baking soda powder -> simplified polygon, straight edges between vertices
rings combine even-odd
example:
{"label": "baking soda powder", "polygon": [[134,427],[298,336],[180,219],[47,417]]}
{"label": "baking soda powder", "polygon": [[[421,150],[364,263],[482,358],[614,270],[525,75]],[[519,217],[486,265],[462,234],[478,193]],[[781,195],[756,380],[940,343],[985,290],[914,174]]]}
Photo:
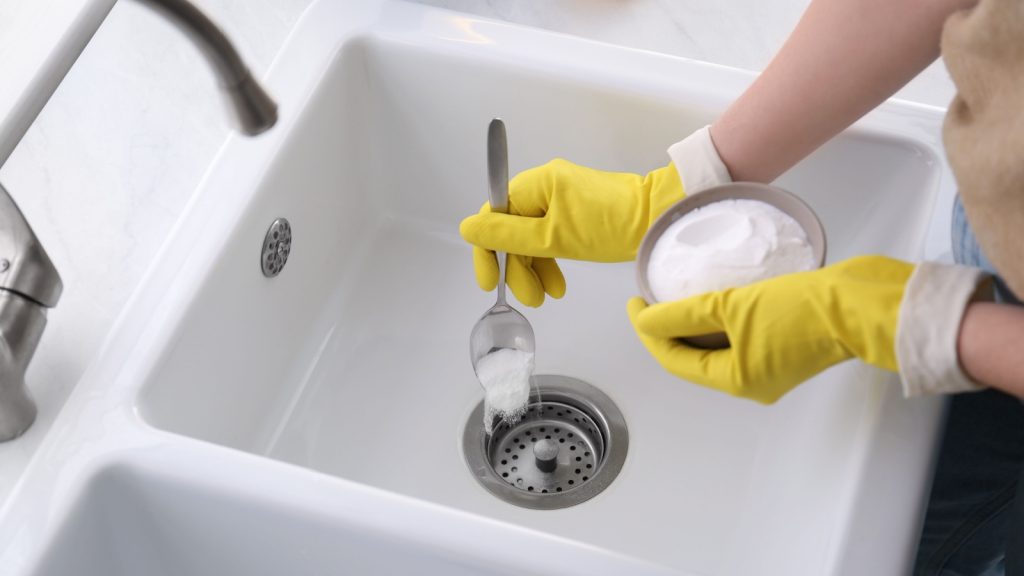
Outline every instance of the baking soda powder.
{"label": "baking soda powder", "polygon": [[511,424],[519,420],[526,413],[530,390],[530,380],[534,367],[534,354],[510,348],[505,348],[490,353],[479,359],[476,366],[477,377],[485,390],[484,413],[485,432],[490,434],[496,417],[500,417],[501,421]]}
{"label": "baking soda powder", "polygon": [[814,269],[815,265],[812,248],[803,229],[793,217],[762,201],[739,199],[715,202],[686,214],[666,229],[653,248],[647,270],[648,283],[655,298],[661,302],[676,300],[702,293],[740,286],[783,274]]}

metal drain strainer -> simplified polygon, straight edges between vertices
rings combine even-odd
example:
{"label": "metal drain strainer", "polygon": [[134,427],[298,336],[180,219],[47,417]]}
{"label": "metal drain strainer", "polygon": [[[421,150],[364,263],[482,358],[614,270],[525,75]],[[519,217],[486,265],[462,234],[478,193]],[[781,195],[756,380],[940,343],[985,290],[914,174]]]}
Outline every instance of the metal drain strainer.
{"label": "metal drain strainer", "polygon": [[464,432],[463,444],[466,458],[471,470],[486,489],[507,502],[534,509],[554,509],[570,506],[590,499],[608,486],[618,473],[625,459],[628,442],[628,433],[622,415],[607,396],[589,384],[574,378],[552,375],[535,375],[534,384],[540,389],[540,403],[534,398],[523,419],[513,425],[497,424],[489,437],[484,431],[482,402],[473,412]]}

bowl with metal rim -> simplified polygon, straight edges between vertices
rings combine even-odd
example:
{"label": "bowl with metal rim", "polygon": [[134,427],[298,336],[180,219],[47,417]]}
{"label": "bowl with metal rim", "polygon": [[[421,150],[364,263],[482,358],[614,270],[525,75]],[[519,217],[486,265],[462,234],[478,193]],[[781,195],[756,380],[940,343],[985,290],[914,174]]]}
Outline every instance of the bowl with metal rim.
{"label": "bowl with metal rim", "polygon": [[[671,207],[658,218],[648,230],[642,241],[637,254],[636,278],[641,295],[650,304],[659,303],[658,299],[652,291],[648,277],[648,270],[652,253],[657,242],[671,225],[689,213],[714,203],[729,200],[753,200],[767,203],[793,218],[804,231],[810,244],[815,269],[824,265],[827,245],[824,227],[813,209],[799,197],[781,188],[766,184],[747,182],[735,182],[711,188],[685,198]],[[701,348],[716,349],[728,347],[730,342],[724,333],[689,336],[683,340],[689,345]]]}

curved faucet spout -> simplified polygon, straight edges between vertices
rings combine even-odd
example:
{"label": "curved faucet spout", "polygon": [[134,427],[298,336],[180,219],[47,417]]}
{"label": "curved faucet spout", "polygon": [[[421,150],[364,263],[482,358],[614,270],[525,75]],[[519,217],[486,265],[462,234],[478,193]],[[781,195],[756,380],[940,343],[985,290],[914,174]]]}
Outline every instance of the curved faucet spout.
{"label": "curved faucet spout", "polygon": [[277,119],[277,105],[254,77],[222,30],[198,8],[187,0],[138,0],[166,16],[194,41],[219,76],[221,87],[235,114],[240,129],[247,135],[258,135],[273,126]]}

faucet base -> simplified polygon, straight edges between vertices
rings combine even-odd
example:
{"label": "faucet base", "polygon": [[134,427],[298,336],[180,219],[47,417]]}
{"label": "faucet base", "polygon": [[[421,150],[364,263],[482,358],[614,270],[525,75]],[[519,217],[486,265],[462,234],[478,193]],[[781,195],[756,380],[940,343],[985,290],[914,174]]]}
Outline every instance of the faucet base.
{"label": "faucet base", "polygon": [[8,381],[0,385],[0,442],[5,442],[19,437],[31,427],[37,415],[36,403],[29,397],[23,381],[19,384]]}
{"label": "faucet base", "polygon": [[35,420],[37,409],[26,388],[25,374],[43,332],[46,322],[46,310],[39,304],[12,292],[0,290],[0,442],[11,440],[23,434]]}

